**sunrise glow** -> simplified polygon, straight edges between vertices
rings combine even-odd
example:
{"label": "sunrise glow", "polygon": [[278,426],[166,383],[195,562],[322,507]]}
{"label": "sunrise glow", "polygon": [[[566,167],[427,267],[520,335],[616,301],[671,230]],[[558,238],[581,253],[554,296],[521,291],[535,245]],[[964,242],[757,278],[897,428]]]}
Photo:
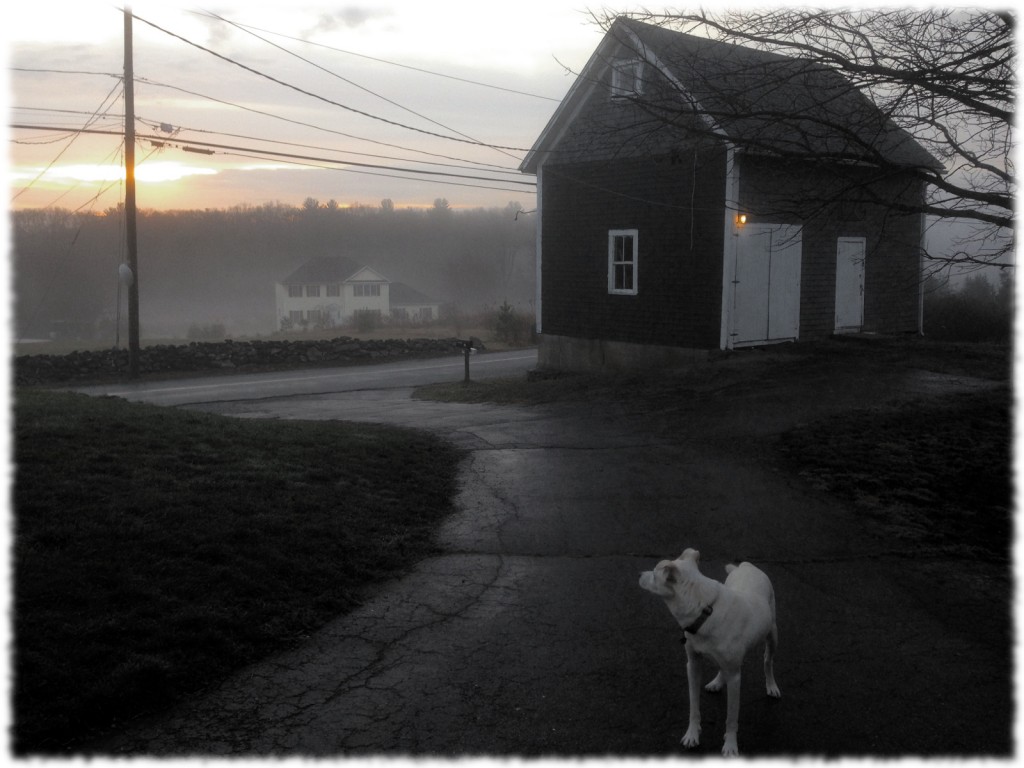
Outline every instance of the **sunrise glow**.
{"label": "sunrise glow", "polygon": [[[81,164],[55,167],[47,171],[44,175],[48,181],[100,182],[117,181],[125,178],[125,169],[117,165]],[[208,168],[190,167],[174,161],[162,161],[142,164],[136,167],[135,177],[138,182],[151,183],[177,181],[189,176],[204,175],[215,175],[218,171]]]}

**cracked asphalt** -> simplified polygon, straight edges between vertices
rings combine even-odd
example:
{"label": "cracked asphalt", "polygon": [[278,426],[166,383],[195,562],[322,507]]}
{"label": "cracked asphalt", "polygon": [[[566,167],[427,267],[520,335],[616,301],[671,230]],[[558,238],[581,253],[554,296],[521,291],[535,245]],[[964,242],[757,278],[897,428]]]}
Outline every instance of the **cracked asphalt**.
{"label": "cracked asphalt", "polygon": [[558,757],[719,755],[724,727],[725,697],[704,693],[703,741],[694,751],[679,745],[687,720],[685,654],[679,629],[661,602],[637,587],[638,572],[691,546],[701,550],[703,573],[723,580],[727,561],[747,558],[769,573],[777,593],[780,642],[775,668],[783,698],[767,698],[757,651],[744,667],[738,744],[745,756],[1007,756],[1012,754],[1013,708],[1009,574],[1004,566],[960,559],[888,539],[849,506],[807,486],[768,457],[765,440],[789,427],[835,410],[979,385],[927,374],[851,377],[847,374],[806,382],[778,381],[695,395],[692,407],[669,421],[628,402],[614,408],[589,404],[523,407],[432,403],[413,400],[407,388],[209,404],[204,409],[246,418],[344,419],[397,423],[435,431],[469,451],[461,470],[457,511],[438,531],[441,554],[411,566],[403,578],[378,585],[362,607],[333,621],[294,649],[251,666],[162,715],[128,723],[117,735],[95,746],[94,754],[181,756],[489,756]]}

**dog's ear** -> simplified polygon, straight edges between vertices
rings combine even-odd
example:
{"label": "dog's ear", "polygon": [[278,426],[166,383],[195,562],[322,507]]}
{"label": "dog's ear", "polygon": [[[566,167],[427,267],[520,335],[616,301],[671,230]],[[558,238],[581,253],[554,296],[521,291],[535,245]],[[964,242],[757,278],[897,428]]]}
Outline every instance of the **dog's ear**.
{"label": "dog's ear", "polygon": [[675,563],[670,561],[664,564],[663,569],[664,577],[664,581],[670,584],[674,584],[678,582],[680,577],[680,573]]}

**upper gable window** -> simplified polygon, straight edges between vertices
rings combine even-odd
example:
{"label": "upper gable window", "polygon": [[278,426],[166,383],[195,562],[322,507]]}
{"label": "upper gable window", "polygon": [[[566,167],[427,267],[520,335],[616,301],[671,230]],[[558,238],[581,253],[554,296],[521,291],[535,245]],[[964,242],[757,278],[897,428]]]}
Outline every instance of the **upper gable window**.
{"label": "upper gable window", "polygon": [[379,297],[381,294],[381,287],[379,283],[358,283],[353,286],[353,295],[357,297]]}
{"label": "upper gable window", "polygon": [[611,89],[611,98],[626,98],[640,96],[643,92],[643,85],[644,63],[641,59],[619,59],[612,62]]}

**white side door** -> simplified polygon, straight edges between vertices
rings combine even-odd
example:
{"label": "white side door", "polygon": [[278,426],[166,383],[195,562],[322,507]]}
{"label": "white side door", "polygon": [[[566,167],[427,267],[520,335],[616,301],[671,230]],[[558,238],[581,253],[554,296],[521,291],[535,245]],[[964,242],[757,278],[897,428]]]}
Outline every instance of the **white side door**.
{"label": "white side door", "polygon": [[839,238],[837,247],[835,304],[835,332],[840,333],[852,333],[861,331],[863,327],[864,307],[864,290],[866,243],[865,238]]}

